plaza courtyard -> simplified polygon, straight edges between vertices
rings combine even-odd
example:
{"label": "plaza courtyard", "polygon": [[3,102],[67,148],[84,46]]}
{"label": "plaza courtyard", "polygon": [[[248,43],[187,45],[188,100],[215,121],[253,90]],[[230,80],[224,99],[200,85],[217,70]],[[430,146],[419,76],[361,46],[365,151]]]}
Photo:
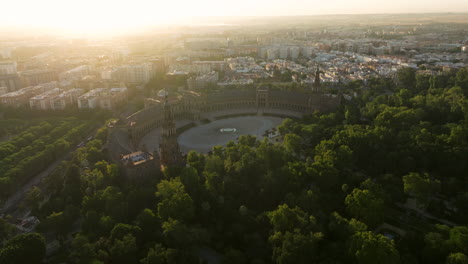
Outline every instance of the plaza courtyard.
{"label": "plaza courtyard", "polygon": [[[284,118],[267,116],[244,116],[214,120],[207,124],[200,124],[183,132],[178,138],[178,141],[182,152],[186,153],[191,150],[195,150],[202,153],[206,153],[211,150],[213,146],[226,144],[231,140],[235,141],[240,135],[253,135],[260,139],[266,130],[270,130],[282,123]],[[143,137],[138,147],[140,149],[145,149],[151,152],[158,148],[160,137],[160,128],[156,128]],[[192,122],[188,120],[175,121],[178,129]],[[221,132],[221,129],[226,129],[226,132]]]}
{"label": "plaza courtyard", "polygon": [[260,139],[265,132],[281,124],[283,119],[278,117],[260,116],[245,116],[243,117],[238,117],[216,120],[209,123],[192,128],[184,132],[179,136],[178,141],[182,152],[186,153],[191,150],[195,150],[199,152],[205,153],[209,151],[216,145],[225,145],[231,140],[235,141],[240,135],[253,135]]}

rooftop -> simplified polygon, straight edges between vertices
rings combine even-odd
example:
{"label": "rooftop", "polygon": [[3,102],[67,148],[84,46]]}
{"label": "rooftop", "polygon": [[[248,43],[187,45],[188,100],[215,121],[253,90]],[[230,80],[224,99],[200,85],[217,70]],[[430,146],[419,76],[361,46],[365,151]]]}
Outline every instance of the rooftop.
{"label": "rooftop", "polygon": [[29,86],[16,91],[5,94],[0,97],[6,98],[9,97],[14,97],[26,94],[26,93],[40,89],[44,88],[41,86]]}
{"label": "rooftop", "polygon": [[32,100],[42,100],[48,98],[54,97],[55,96],[62,91],[58,88],[55,88],[51,90],[35,96],[29,99]]}
{"label": "rooftop", "polygon": [[129,165],[134,165],[134,166],[142,164],[146,162],[154,159],[152,155],[148,153],[142,151],[138,151],[127,155],[122,156],[121,161],[124,165],[128,166]]}

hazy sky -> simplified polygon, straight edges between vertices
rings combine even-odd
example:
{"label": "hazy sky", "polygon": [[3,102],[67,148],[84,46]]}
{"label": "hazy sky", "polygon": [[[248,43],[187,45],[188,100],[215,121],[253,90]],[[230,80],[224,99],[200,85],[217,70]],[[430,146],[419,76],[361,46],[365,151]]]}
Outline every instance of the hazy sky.
{"label": "hazy sky", "polygon": [[291,15],[350,14],[383,13],[410,13],[433,12],[468,12],[468,0],[331,0],[237,0],[233,1],[213,0],[170,0],[166,1],[156,0],[6,0],[1,5],[2,12],[0,19],[1,25],[21,25],[50,26],[73,30],[106,29],[121,27],[130,27],[145,24],[152,24],[171,23],[188,16],[268,16]]}

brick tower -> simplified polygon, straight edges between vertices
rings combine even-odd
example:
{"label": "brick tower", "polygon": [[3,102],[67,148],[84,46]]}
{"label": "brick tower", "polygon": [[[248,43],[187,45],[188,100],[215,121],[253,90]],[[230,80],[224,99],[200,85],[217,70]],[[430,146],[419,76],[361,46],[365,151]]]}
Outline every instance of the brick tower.
{"label": "brick tower", "polygon": [[161,166],[165,167],[170,166],[183,166],[185,163],[177,141],[176,127],[174,122],[172,113],[171,108],[166,95],[164,105],[164,118],[161,130],[161,135],[159,147],[160,153],[160,160]]}

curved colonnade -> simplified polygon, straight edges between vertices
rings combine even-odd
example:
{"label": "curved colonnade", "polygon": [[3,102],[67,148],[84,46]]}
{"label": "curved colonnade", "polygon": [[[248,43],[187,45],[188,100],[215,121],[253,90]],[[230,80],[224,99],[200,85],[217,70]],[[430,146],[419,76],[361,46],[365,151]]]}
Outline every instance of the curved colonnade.
{"label": "curved colonnade", "polygon": [[[176,97],[168,98],[174,119],[179,120],[183,119],[196,121],[216,116],[241,114],[264,115],[276,115],[298,117],[318,111],[326,112],[335,109],[340,103],[340,97],[335,95],[327,95],[316,93],[306,93],[283,91],[272,91],[265,89],[259,89],[255,91],[227,91],[214,93],[205,95],[192,91],[186,91],[181,95]],[[154,128],[160,127],[164,118],[163,105],[163,99],[145,99],[145,109],[137,112],[120,121],[119,127],[126,130],[131,139],[135,144],[146,134]]]}

